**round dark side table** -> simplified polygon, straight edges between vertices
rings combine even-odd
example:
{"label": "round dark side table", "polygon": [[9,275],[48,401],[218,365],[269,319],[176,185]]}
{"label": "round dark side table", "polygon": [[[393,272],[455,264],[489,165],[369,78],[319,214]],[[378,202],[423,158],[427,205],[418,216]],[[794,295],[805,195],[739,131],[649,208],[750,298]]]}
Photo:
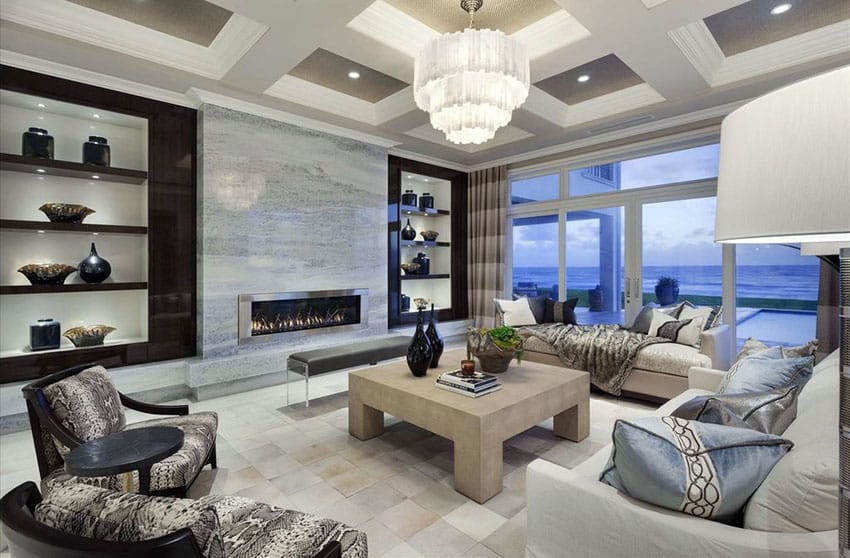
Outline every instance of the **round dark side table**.
{"label": "round dark side table", "polygon": [[107,476],[131,472],[135,470],[139,471],[139,494],[150,494],[150,473],[152,465],[177,452],[182,447],[184,435],[180,428],[156,426],[143,428],[123,430],[85,443],[73,449],[65,458],[65,471],[71,475],[85,477]]}

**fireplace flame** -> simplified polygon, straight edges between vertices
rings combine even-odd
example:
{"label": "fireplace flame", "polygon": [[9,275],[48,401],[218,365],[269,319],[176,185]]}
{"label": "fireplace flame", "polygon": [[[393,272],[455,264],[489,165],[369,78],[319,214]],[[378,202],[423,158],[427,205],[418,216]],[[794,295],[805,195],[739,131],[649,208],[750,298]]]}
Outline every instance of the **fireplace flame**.
{"label": "fireplace flame", "polygon": [[261,315],[255,316],[252,320],[252,335],[260,335],[332,326],[342,324],[345,320],[345,309],[339,309],[321,314],[312,310],[305,312],[299,312],[295,314],[277,314],[273,316]]}

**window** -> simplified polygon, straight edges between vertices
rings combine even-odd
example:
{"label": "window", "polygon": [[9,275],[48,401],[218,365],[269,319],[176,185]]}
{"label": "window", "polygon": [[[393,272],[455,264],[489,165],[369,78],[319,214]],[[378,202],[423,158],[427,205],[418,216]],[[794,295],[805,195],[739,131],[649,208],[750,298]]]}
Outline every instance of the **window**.
{"label": "window", "polygon": [[521,204],[533,202],[555,200],[559,199],[560,195],[559,188],[559,173],[555,173],[524,179],[511,181],[510,185],[511,197],[511,204]]}
{"label": "window", "polygon": [[668,305],[676,301],[668,299],[661,288],[656,295],[656,285],[660,277],[671,277],[678,282],[678,302],[686,300],[698,305],[720,305],[722,298],[722,246],[714,242],[714,226],[716,206],[716,197],[643,204],[642,218],[642,300],[644,304],[651,302]]}
{"label": "window", "polygon": [[798,345],[815,338],[816,326],[816,312],[819,284],[820,261],[815,256],[801,256],[797,248],[778,245],[736,245],[737,273],[736,289],[737,305],[737,347],[741,346],[748,337],[754,337],[769,345]]}
{"label": "window", "polygon": [[568,175],[569,197],[576,197],[697,180],[717,177],[719,157],[719,144],[703,146],[600,165],[571,170]]}
{"label": "window", "polygon": [[559,291],[558,222],[558,215],[546,215],[546,216],[518,218],[513,220],[513,295],[534,297],[546,293],[550,298],[557,299]]}

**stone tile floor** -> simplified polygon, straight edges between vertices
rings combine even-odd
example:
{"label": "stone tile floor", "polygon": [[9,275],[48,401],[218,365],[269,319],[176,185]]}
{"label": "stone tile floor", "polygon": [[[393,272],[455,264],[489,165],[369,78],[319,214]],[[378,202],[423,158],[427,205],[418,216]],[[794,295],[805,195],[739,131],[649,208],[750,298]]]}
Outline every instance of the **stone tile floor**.
{"label": "stone tile floor", "polygon": [[[193,410],[213,410],[219,414],[218,471],[204,470],[189,493],[193,498],[208,494],[237,494],[286,508],[302,510],[341,521],[367,532],[370,557],[524,557],[526,530],[525,470],[528,463],[538,457],[572,468],[608,443],[615,419],[642,416],[654,407],[637,402],[591,395],[591,435],[579,444],[553,437],[551,419],[505,442],[504,491],[481,506],[453,490],[452,442],[387,415],[385,435],[364,443],[348,435],[346,407],[298,420],[279,411],[284,402],[285,386],[276,386],[199,402],[188,402]],[[0,494],[25,481],[39,479],[29,431],[0,436]],[[347,372],[318,376],[311,381],[311,397],[318,398],[347,390]],[[303,387],[298,382],[292,383],[292,401],[303,400]],[[130,411],[127,422],[149,418]]]}

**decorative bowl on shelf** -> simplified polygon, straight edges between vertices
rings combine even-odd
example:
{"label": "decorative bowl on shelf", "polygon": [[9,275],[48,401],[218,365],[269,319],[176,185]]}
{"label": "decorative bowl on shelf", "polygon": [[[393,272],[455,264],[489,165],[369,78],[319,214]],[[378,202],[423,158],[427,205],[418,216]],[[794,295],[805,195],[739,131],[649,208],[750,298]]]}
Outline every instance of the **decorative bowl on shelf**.
{"label": "decorative bowl on shelf", "polygon": [[439,232],[428,230],[430,231],[421,231],[420,234],[422,236],[425,241],[435,241],[439,235]]}
{"label": "decorative bowl on shelf", "polygon": [[99,324],[88,326],[78,326],[70,329],[64,332],[63,336],[70,340],[75,347],[86,347],[103,345],[105,336],[117,329],[106,325]]}
{"label": "decorative bowl on shelf", "polygon": [[76,267],[64,264],[49,263],[51,264],[28,264],[16,270],[26,276],[32,285],[61,285],[71,273],[77,271]]}
{"label": "decorative bowl on shelf", "polygon": [[407,276],[408,275],[418,274],[421,267],[419,263],[401,263],[401,267]]}
{"label": "decorative bowl on shelf", "polygon": [[38,208],[48,217],[51,222],[68,223],[81,223],[89,215],[95,213],[95,210],[80,204],[52,203],[46,203]]}

